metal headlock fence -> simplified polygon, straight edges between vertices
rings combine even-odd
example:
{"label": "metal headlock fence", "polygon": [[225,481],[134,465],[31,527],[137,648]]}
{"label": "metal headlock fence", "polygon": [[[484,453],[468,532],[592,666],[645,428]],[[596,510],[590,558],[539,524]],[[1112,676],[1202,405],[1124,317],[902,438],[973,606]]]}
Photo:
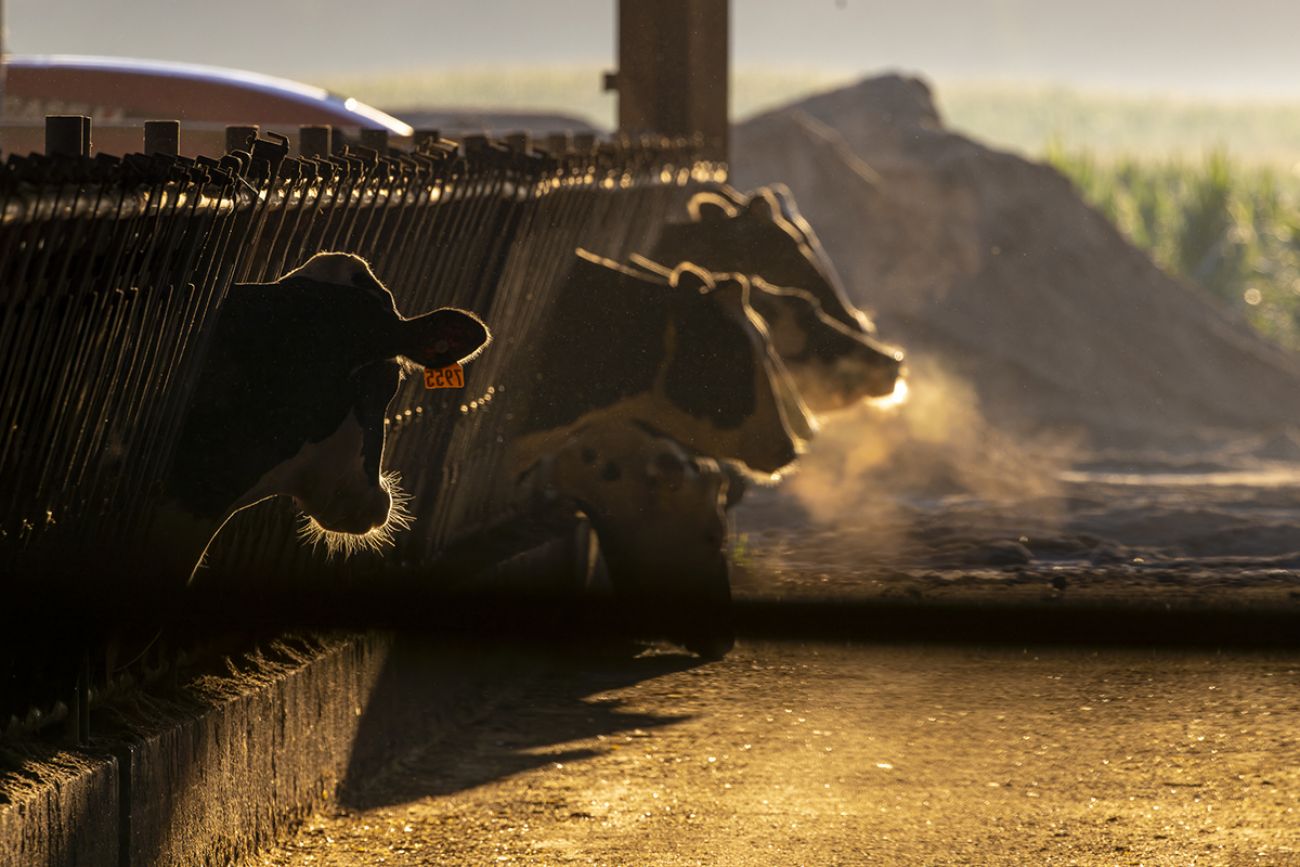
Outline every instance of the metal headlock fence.
{"label": "metal headlock fence", "polygon": [[[98,605],[148,591],[132,579],[148,569],[143,527],[157,500],[214,321],[232,282],[270,282],[322,249],[357,253],[368,260],[407,316],[449,304],[478,312],[492,327],[496,341],[468,370],[463,392],[429,392],[419,380],[407,379],[390,407],[385,465],[400,472],[416,521],[391,550],[338,562],[297,540],[294,511],[281,497],[239,513],[220,533],[201,580],[251,586],[310,577],[436,581],[446,553],[513,519],[518,509],[500,466],[512,410],[528,388],[532,355],[563,335],[541,334],[542,313],[569,271],[577,245],[617,260],[653,246],[658,230],[700,183],[721,178],[724,166],[702,160],[690,142],[551,137],[539,148],[524,136],[454,142],[422,135],[412,150],[354,147],[315,156],[291,156],[287,139],[272,135],[216,158],[134,154],[125,156],[10,156],[0,168],[0,568],[0,598],[22,600],[41,585],[64,587],[59,608],[74,620]],[[12,652],[6,655],[8,695],[0,705],[0,730],[32,703],[14,683],[40,680],[39,665]],[[33,612],[57,631],[60,612]],[[96,678],[107,685],[114,672],[104,669]],[[301,153],[313,153],[305,129]],[[30,615],[10,608],[10,622]]]}

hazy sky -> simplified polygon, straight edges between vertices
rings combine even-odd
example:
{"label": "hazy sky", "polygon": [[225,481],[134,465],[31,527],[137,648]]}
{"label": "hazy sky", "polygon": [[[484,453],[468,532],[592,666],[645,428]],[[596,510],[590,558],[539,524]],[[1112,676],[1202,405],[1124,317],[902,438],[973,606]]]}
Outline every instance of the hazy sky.
{"label": "hazy sky", "polygon": [[[1300,95],[1300,1],[1271,0],[1092,0],[1088,3],[1029,0],[733,0],[733,51],[737,66],[796,67],[850,73],[894,67],[945,79],[1010,80],[1211,94]],[[25,53],[96,53],[165,58],[243,67],[298,77],[433,66],[613,63],[614,0],[471,0],[462,3],[412,0],[282,0],[8,0],[4,3],[10,50]]]}

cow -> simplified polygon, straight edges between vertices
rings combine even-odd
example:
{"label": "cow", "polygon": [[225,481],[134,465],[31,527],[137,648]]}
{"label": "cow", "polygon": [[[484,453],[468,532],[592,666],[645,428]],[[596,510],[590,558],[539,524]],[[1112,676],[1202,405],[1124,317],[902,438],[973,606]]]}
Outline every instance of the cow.
{"label": "cow", "polygon": [[685,262],[663,275],[634,269],[578,249],[569,276],[548,309],[535,356],[523,361],[531,375],[526,406],[515,422],[510,461],[516,478],[541,457],[560,448],[577,428],[600,422],[637,421],[683,444],[693,452],[734,460],[762,474],[778,473],[796,459],[802,441],[792,430],[810,431],[811,424],[779,358],[772,352],[763,323],[748,305],[749,283],[744,276],[711,274]]}
{"label": "cow", "polygon": [[728,480],[717,461],[687,452],[681,445],[635,422],[609,421],[575,429],[563,445],[532,468],[533,485],[548,501],[564,498],[586,514],[595,530],[614,596],[635,627],[658,633],[707,658],[721,658],[735,644],[730,609],[729,566],[726,555],[727,523],[723,508]]}
{"label": "cow", "polygon": [[707,269],[750,274],[756,287],[768,290],[752,292],[751,303],[768,324],[775,348],[796,381],[810,409],[819,414],[832,411],[892,392],[900,373],[903,353],[876,341],[874,325],[847,298],[810,225],[799,213],[790,194],[783,186],[765,187],[746,197],[723,185],[695,194],[688,203],[689,222],[667,224],[648,258],[665,262],[689,260]]}
{"label": "cow", "polygon": [[171,467],[162,484],[163,497],[150,531],[161,571],[175,579],[191,580],[211,540],[234,514],[272,496],[289,496],[304,514],[305,536],[335,552],[383,546],[408,522],[394,476],[383,473],[384,417],[405,369],[418,365],[437,368],[474,359],[492,339],[485,324],[471,312],[448,307],[408,319],[399,314],[393,297],[364,260],[352,254],[322,252],[272,283],[235,284],[223,302],[183,420]]}

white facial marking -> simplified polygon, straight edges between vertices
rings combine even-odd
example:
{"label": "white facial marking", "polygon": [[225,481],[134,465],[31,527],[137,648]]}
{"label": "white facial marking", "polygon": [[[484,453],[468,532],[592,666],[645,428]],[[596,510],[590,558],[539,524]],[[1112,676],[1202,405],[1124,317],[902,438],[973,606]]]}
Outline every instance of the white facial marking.
{"label": "white facial marking", "polygon": [[703,448],[697,450],[726,458],[732,458],[754,465],[773,463],[774,455],[783,454],[793,445],[798,450],[801,439],[810,438],[816,427],[790,383],[784,367],[773,352],[764,321],[747,305],[723,304],[726,314],[743,329],[752,349],[754,362],[751,387],[755,396],[755,412],[736,430],[722,431],[710,426],[698,442],[726,442],[730,448],[726,451]]}

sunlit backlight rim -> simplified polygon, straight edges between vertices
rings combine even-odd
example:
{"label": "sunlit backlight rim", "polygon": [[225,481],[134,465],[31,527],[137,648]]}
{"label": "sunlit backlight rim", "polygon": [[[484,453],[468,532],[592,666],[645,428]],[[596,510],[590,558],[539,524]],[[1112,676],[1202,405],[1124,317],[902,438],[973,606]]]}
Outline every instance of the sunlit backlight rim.
{"label": "sunlit backlight rim", "polygon": [[896,381],[893,391],[889,394],[879,398],[871,399],[870,404],[876,407],[888,410],[897,409],[907,402],[910,392],[906,378],[900,377]]}
{"label": "sunlit backlight rim", "polygon": [[314,549],[323,546],[329,559],[338,556],[346,558],[362,552],[377,553],[394,546],[397,533],[409,529],[415,517],[408,508],[413,496],[400,487],[400,474],[394,470],[381,475],[380,486],[390,497],[390,506],[384,523],[362,534],[353,534],[330,530],[322,526],[310,515],[302,514],[298,530],[300,540]]}

